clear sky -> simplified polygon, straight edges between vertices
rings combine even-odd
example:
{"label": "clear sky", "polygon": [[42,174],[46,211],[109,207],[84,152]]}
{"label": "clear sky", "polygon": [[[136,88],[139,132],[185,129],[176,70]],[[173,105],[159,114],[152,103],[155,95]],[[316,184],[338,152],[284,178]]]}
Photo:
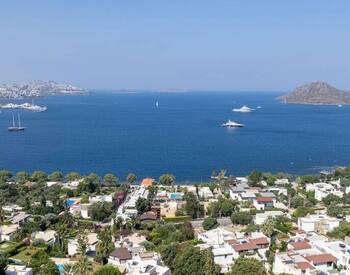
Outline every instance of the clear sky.
{"label": "clear sky", "polygon": [[126,0],[96,1],[80,0],[33,1],[2,0],[0,7],[0,82],[22,82],[35,79],[52,80],[92,88],[231,90],[287,90],[302,83],[314,80],[324,80],[340,88],[350,89],[350,0],[239,0]]}

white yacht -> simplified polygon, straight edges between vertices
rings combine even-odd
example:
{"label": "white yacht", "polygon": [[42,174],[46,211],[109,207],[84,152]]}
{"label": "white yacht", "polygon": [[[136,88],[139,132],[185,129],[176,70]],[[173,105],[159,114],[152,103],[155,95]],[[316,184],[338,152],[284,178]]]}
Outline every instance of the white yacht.
{"label": "white yacht", "polygon": [[20,116],[18,113],[18,126],[15,125],[15,119],[13,114],[13,117],[12,126],[10,126],[8,127],[8,131],[22,131],[26,129],[26,127],[21,126]]}
{"label": "white yacht", "polygon": [[245,105],[240,108],[236,108],[232,110],[235,112],[239,112],[246,113],[253,111],[254,109],[249,108],[249,107]]}
{"label": "white yacht", "polygon": [[244,127],[244,125],[230,120],[228,120],[228,121],[220,125],[223,127],[231,128],[238,127]]}

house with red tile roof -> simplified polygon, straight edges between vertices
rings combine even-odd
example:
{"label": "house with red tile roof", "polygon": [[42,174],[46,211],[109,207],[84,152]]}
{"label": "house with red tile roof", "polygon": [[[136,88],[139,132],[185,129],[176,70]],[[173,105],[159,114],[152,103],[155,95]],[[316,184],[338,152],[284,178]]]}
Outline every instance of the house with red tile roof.
{"label": "house with red tile roof", "polygon": [[152,186],[155,182],[155,179],[151,178],[144,178],[141,183],[141,186],[146,187]]}
{"label": "house with red tile roof", "polygon": [[304,241],[297,241],[289,243],[288,247],[290,248],[288,249],[300,250],[307,249],[311,248],[311,246],[308,241],[302,240]]}
{"label": "house with red tile roof", "polygon": [[262,197],[258,197],[253,200],[253,206],[258,210],[264,210],[268,208],[273,208],[275,203],[275,198],[271,197],[264,197],[260,196]]}
{"label": "house with red tile roof", "polygon": [[327,266],[331,266],[337,262],[337,258],[332,255],[328,253],[321,253],[323,254],[312,255],[304,257],[315,266],[325,265]]}
{"label": "house with red tile roof", "polygon": [[[276,253],[273,268],[273,274],[279,274],[284,273],[302,275],[330,274],[336,272],[333,274],[339,274],[336,268],[337,262],[337,258],[333,255],[329,253],[326,253],[316,247],[309,248],[298,250],[290,250],[286,252],[282,253]],[[300,242],[299,246],[307,246],[304,242]]]}

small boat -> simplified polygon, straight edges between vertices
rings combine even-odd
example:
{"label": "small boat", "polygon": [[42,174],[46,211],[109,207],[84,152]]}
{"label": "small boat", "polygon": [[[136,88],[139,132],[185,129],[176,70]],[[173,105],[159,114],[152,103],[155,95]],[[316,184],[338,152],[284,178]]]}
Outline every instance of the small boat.
{"label": "small boat", "polygon": [[228,121],[222,124],[221,123],[221,127],[231,128],[240,127],[244,127],[244,124],[242,124],[229,120]]}
{"label": "small boat", "polygon": [[257,109],[261,109],[261,106],[257,106]]}
{"label": "small boat", "polygon": [[338,107],[343,107],[343,105],[339,104]]}
{"label": "small boat", "polygon": [[18,113],[18,126],[15,125],[15,120],[13,115],[12,126],[8,127],[8,131],[22,131],[26,129],[26,127],[22,127],[21,124],[20,120],[20,116]]}
{"label": "small boat", "polygon": [[233,112],[238,112],[247,113],[252,111],[255,110],[248,107],[245,105],[240,108],[237,108],[233,109]]}
{"label": "small boat", "polygon": [[158,109],[159,104],[159,103],[160,102],[156,101],[155,105]]}

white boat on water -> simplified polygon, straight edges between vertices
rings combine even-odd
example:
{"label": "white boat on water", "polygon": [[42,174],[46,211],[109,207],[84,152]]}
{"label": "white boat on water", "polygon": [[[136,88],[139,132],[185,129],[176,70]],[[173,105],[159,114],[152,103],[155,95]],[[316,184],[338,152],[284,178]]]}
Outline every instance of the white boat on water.
{"label": "white boat on water", "polygon": [[253,111],[254,109],[248,107],[248,106],[245,105],[240,108],[237,108],[233,109],[233,112],[238,112],[247,113]]}
{"label": "white boat on water", "polygon": [[241,124],[234,121],[228,120],[228,121],[222,124],[221,123],[221,127],[231,128],[240,127],[244,127],[244,124]]}
{"label": "white boat on water", "polygon": [[21,123],[20,116],[18,113],[18,126],[15,125],[15,119],[13,114],[12,125],[13,126],[8,127],[8,131],[22,131],[26,129],[26,127],[21,126]]}

